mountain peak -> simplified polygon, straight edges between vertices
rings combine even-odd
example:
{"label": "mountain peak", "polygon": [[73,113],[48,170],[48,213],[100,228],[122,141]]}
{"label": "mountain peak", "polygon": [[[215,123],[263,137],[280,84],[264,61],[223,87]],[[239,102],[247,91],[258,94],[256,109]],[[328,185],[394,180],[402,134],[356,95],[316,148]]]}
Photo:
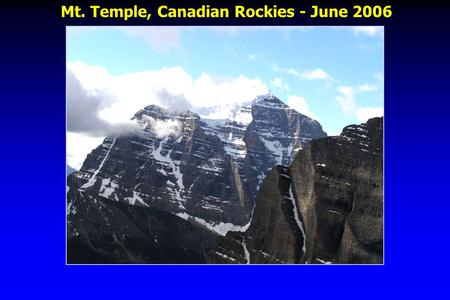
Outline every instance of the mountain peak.
{"label": "mountain peak", "polygon": [[254,99],[257,101],[263,101],[265,100],[277,98],[272,92],[270,92],[268,93],[259,95]]}
{"label": "mountain peak", "polygon": [[274,95],[272,93],[268,93],[266,94],[257,96],[252,102],[253,105],[265,106],[277,108],[289,108],[287,105]]}
{"label": "mountain peak", "polygon": [[199,119],[200,117],[199,115],[191,111],[187,110],[177,110],[176,108],[172,109],[166,108],[153,104],[147,106],[142,110],[138,111],[133,118],[141,119],[142,115],[145,115],[159,119]]}
{"label": "mountain peak", "polygon": [[[81,169],[68,177],[68,224],[69,240],[89,249],[99,244],[98,253],[105,253],[107,258],[113,261],[129,261],[131,255],[140,259],[146,248],[158,254],[159,245],[172,244],[170,239],[179,235],[176,225],[167,230],[158,219],[153,218],[153,213],[173,224],[173,217],[179,218],[179,229],[187,228],[184,220],[198,229],[204,229],[217,235],[225,235],[227,231],[242,231],[250,220],[255,201],[255,196],[268,172],[276,165],[288,166],[297,152],[312,140],[326,136],[319,123],[303,122],[306,118],[293,110],[272,94],[258,96],[252,103],[241,103],[230,108],[234,109],[227,120],[204,119],[192,112],[164,108],[156,105],[149,105],[137,112],[133,118],[144,133],[108,138],[88,155]],[[149,217],[159,226],[147,227]],[[203,252],[207,247],[193,245],[191,247]],[[181,253],[185,259],[191,257],[190,253]],[[105,220],[101,226],[97,226],[99,220]],[[190,238],[189,243],[198,243]],[[208,253],[202,253],[204,259]]]}

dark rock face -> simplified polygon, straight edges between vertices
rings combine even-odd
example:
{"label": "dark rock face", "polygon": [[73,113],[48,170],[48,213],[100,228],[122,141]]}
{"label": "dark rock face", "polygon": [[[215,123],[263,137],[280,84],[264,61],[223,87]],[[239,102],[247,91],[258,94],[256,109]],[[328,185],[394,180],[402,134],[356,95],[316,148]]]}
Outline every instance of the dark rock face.
{"label": "dark rock face", "polygon": [[245,178],[252,192],[253,199],[255,194],[268,172],[276,165],[289,165],[299,150],[304,147],[313,139],[326,137],[326,133],[322,129],[321,125],[316,121],[299,113],[292,109],[275,97],[271,96],[256,99],[252,106],[252,121],[248,126],[244,136],[247,152],[244,162],[244,172],[249,175]]}
{"label": "dark rock face", "polygon": [[215,245],[217,236],[209,230],[199,227],[176,216],[156,209],[140,207],[109,200],[100,196],[90,194],[81,190],[70,189],[69,194],[71,200],[68,204],[68,216],[77,216],[68,218],[68,233],[67,262],[75,264],[82,263],[153,263],[158,264],[181,263],[205,263],[207,254]]}
{"label": "dark rock face", "polygon": [[[298,154],[290,167],[276,167],[265,180],[257,196],[256,205],[250,227],[243,233],[228,233],[219,243],[218,247],[210,253],[208,261],[214,263],[383,263],[383,118],[373,118],[365,124],[347,126],[339,136],[314,140]],[[251,258],[245,260],[245,253]]]}
{"label": "dark rock face", "polygon": [[296,205],[293,201],[292,185],[289,167],[281,166],[276,166],[266,178],[263,183],[257,195],[256,204],[250,226],[245,232],[229,232],[220,242],[216,249],[210,253],[208,260],[211,263],[255,263],[259,264],[282,263],[300,263],[304,250],[304,232]]}

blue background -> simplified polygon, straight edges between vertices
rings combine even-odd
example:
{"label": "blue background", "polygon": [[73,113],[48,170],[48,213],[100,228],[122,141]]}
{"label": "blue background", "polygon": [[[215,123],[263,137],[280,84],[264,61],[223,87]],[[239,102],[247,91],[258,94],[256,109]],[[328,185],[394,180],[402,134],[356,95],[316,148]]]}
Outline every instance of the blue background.
{"label": "blue background", "polygon": [[[373,24],[386,24],[385,45],[385,266],[65,266],[65,25],[78,23],[59,20],[59,7],[56,1],[35,3],[6,4],[0,9],[1,35],[0,55],[1,63],[1,145],[0,239],[1,297],[5,300],[8,292],[18,297],[35,298],[41,296],[64,298],[157,297],[183,298],[204,297],[225,299],[267,297],[324,298],[334,297],[379,299],[384,297],[423,298],[448,297],[449,243],[448,225],[450,212],[448,190],[448,135],[449,35],[447,30],[449,6],[428,1],[421,4],[394,4],[395,14],[390,21],[374,21]],[[245,24],[302,24],[301,20],[286,21],[252,20]],[[91,21],[83,20],[80,24],[95,24]],[[204,20],[196,20],[197,24],[209,24]],[[326,24],[341,24],[345,22],[330,21]],[[177,1],[185,6],[191,1]],[[345,24],[359,23],[346,19]],[[335,0],[336,4],[343,5],[344,1]]]}

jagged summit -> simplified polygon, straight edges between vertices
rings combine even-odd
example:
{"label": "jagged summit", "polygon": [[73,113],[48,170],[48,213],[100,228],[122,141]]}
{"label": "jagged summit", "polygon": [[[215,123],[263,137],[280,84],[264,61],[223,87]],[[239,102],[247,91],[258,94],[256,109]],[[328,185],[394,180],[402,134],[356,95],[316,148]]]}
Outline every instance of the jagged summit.
{"label": "jagged summit", "polygon": [[298,114],[299,114],[301,118],[303,123],[311,123],[315,127],[320,127],[320,130],[322,130],[320,123],[316,120],[295,110],[285,103],[280,99],[271,93],[258,96],[251,102],[251,106],[256,106],[265,107],[270,109],[274,109],[285,110],[289,113],[289,111],[293,111]]}
{"label": "jagged summit", "polygon": [[165,120],[170,119],[200,119],[209,125],[216,126],[222,125],[226,123],[237,123],[241,125],[249,125],[252,120],[252,110],[259,108],[270,110],[286,110],[286,115],[291,111],[293,111],[301,117],[302,121],[311,123],[322,130],[321,126],[319,122],[297,111],[290,107],[280,99],[270,92],[266,94],[263,94],[256,97],[252,100],[244,102],[240,104],[236,104],[230,111],[227,118],[216,119],[212,118],[202,118],[199,114],[189,110],[179,110],[175,108],[165,108],[155,104],[149,105],[135,114],[132,119],[139,119],[144,115]]}
{"label": "jagged summit", "polygon": [[269,92],[270,93],[263,94],[256,96],[254,100],[252,102],[269,101],[274,99],[278,99],[279,100],[273,93]]}
{"label": "jagged summit", "polygon": [[158,105],[153,104],[147,106],[143,109],[139,111],[135,114],[134,118],[138,118],[142,116],[142,115],[146,115],[163,119],[174,118],[182,118],[180,119],[192,118],[199,119],[200,117],[199,115],[191,111],[187,110],[178,110],[174,108],[172,109],[162,107]]}
{"label": "jagged summit", "polygon": [[255,98],[252,102],[252,105],[267,105],[268,107],[284,109],[289,109],[289,106],[287,105],[281,100],[271,93],[267,93],[267,94],[260,95]]}

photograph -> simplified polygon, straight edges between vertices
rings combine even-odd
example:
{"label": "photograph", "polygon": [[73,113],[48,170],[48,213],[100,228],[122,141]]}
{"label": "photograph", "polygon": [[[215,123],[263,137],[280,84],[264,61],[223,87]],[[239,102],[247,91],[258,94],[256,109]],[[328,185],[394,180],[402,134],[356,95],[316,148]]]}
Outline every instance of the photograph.
{"label": "photograph", "polygon": [[66,26],[66,213],[66,264],[144,264],[325,265],[384,265],[384,26]]}

